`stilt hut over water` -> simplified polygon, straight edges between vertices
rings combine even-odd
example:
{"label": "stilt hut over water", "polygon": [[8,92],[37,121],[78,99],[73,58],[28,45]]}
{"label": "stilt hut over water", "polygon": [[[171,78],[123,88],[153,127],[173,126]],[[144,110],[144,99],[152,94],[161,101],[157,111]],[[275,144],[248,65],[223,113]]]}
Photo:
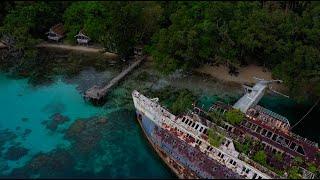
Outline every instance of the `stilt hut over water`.
{"label": "stilt hut over water", "polygon": [[85,34],[83,30],[80,30],[78,34],[75,36],[73,37],[76,37],[77,43],[80,44],[84,44],[88,45],[89,41],[91,41],[90,37],[89,37],[86,35]]}
{"label": "stilt hut over water", "polygon": [[48,39],[50,40],[57,41],[57,42],[61,40],[65,35],[65,32],[64,27],[62,23],[59,23],[50,28],[49,32],[45,33],[48,34]]}

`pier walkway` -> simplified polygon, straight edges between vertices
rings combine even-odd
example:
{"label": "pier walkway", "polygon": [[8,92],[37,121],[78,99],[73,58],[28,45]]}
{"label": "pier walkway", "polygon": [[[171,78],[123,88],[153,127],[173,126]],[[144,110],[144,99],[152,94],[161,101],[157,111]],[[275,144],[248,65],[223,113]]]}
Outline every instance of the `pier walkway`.
{"label": "pier walkway", "polygon": [[110,89],[120,81],[129,73],[136,67],[141,64],[141,63],[145,58],[145,56],[141,56],[143,57],[138,57],[135,62],[131,64],[128,68],[123,71],[109,82],[106,86],[102,87],[94,86],[89,89],[85,92],[84,97],[85,99],[92,102],[92,103],[97,105],[102,104],[107,93]]}

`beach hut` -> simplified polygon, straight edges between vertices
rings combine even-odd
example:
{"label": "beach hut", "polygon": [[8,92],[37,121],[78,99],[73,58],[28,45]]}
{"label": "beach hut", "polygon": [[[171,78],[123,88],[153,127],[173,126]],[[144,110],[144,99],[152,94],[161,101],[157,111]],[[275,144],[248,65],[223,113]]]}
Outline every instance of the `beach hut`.
{"label": "beach hut", "polygon": [[134,47],[134,55],[137,56],[142,56],[143,54],[143,45],[138,45]]}
{"label": "beach hut", "polygon": [[50,28],[49,32],[45,33],[48,34],[48,39],[50,40],[57,41],[57,42],[62,39],[65,35],[65,31],[62,23],[58,23],[60,24],[57,24]]}
{"label": "beach hut", "polygon": [[2,43],[7,46],[13,46],[15,44],[15,40],[12,36],[8,35],[3,35],[2,39],[1,40]]}
{"label": "beach hut", "polygon": [[88,45],[89,41],[91,41],[90,37],[89,37],[86,35],[85,34],[83,30],[80,30],[78,34],[73,37],[76,37],[77,43],[80,44],[84,44]]}

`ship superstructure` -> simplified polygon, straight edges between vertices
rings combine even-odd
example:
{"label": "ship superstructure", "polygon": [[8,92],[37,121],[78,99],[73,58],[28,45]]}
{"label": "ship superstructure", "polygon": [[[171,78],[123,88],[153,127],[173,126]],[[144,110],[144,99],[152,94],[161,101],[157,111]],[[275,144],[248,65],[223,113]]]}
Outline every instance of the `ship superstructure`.
{"label": "ship superstructure", "polygon": [[208,127],[200,121],[201,120],[188,115],[179,117],[172,114],[160,105],[156,99],[149,99],[141,94],[137,91],[133,91],[132,95],[135,107],[136,107],[138,120],[148,139],[157,151],[159,155],[163,154],[163,159],[168,162],[167,164],[174,170],[179,177],[190,178],[196,177],[199,178],[236,178],[265,179],[273,178],[273,177],[259,170],[247,163],[239,159],[239,154],[234,148],[232,139],[226,137],[220,147],[213,147],[208,141]]}
{"label": "ship superstructure", "polygon": [[[280,80],[267,81],[255,78],[259,80],[252,88],[246,86],[247,91],[244,96],[237,101],[233,106],[225,104],[221,102],[216,102],[206,111],[194,105],[194,109],[187,114],[180,116],[176,116],[172,114],[158,103],[158,98],[150,99],[141,94],[137,91],[133,91],[132,95],[137,114],[137,118],[146,136],[153,147],[166,164],[181,178],[240,178],[255,179],[288,178],[287,170],[291,168],[297,168],[301,175],[298,177],[308,179],[315,178],[315,173],[310,171],[312,170],[311,166],[318,169],[320,166],[320,152],[318,144],[291,132],[288,119],[257,104],[271,82],[279,82]],[[225,113],[235,109],[240,110],[244,116],[240,123],[232,124],[226,120]],[[268,165],[264,161],[262,164],[252,160],[253,154],[262,151],[267,157]],[[211,142],[213,135],[209,136],[209,131],[215,133],[214,137],[222,137],[222,141],[218,144]],[[240,148],[241,144],[246,144],[250,141],[249,151],[245,151]],[[290,171],[289,177],[297,178]],[[298,163],[297,158],[301,158],[301,162]],[[274,169],[270,171],[270,164]],[[276,174],[273,170],[277,170]]]}

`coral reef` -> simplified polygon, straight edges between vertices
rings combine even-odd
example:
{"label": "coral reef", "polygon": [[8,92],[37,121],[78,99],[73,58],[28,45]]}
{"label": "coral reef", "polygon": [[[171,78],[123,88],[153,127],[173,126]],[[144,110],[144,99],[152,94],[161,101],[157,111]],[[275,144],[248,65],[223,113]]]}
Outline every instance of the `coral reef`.
{"label": "coral reef", "polygon": [[3,147],[7,142],[12,141],[17,138],[17,135],[14,133],[10,131],[8,130],[10,129],[8,129],[0,131],[0,151],[3,150]]}
{"label": "coral reef", "polygon": [[51,116],[49,121],[43,121],[42,124],[43,124],[47,127],[46,128],[52,131],[55,131],[58,127],[59,125],[64,123],[70,120],[67,116],[63,116],[63,115],[59,113],[55,113],[55,114]]}
{"label": "coral reef", "polygon": [[24,134],[23,132],[23,137],[25,137],[31,133],[33,131],[30,129],[25,129]]}
{"label": "coral reef", "polygon": [[29,177],[35,174],[39,174],[41,178],[42,177],[58,177],[62,175],[72,167],[73,167],[75,161],[70,152],[66,150],[60,149],[56,149],[47,154],[41,153],[40,153],[36,155],[24,166],[23,167],[14,169],[10,175],[10,177],[17,177],[15,178],[24,177]]}
{"label": "coral reef", "polygon": [[18,160],[27,154],[29,150],[23,147],[17,146],[11,146],[11,148],[10,146],[4,156],[6,158],[4,159],[11,160]]}
{"label": "coral reef", "polygon": [[104,129],[107,122],[107,119],[103,118],[95,117],[87,119],[79,119],[77,120],[70,126],[65,135],[65,137],[73,142],[73,146],[78,152],[83,153],[88,153],[98,144],[102,137],[102,130]]}

